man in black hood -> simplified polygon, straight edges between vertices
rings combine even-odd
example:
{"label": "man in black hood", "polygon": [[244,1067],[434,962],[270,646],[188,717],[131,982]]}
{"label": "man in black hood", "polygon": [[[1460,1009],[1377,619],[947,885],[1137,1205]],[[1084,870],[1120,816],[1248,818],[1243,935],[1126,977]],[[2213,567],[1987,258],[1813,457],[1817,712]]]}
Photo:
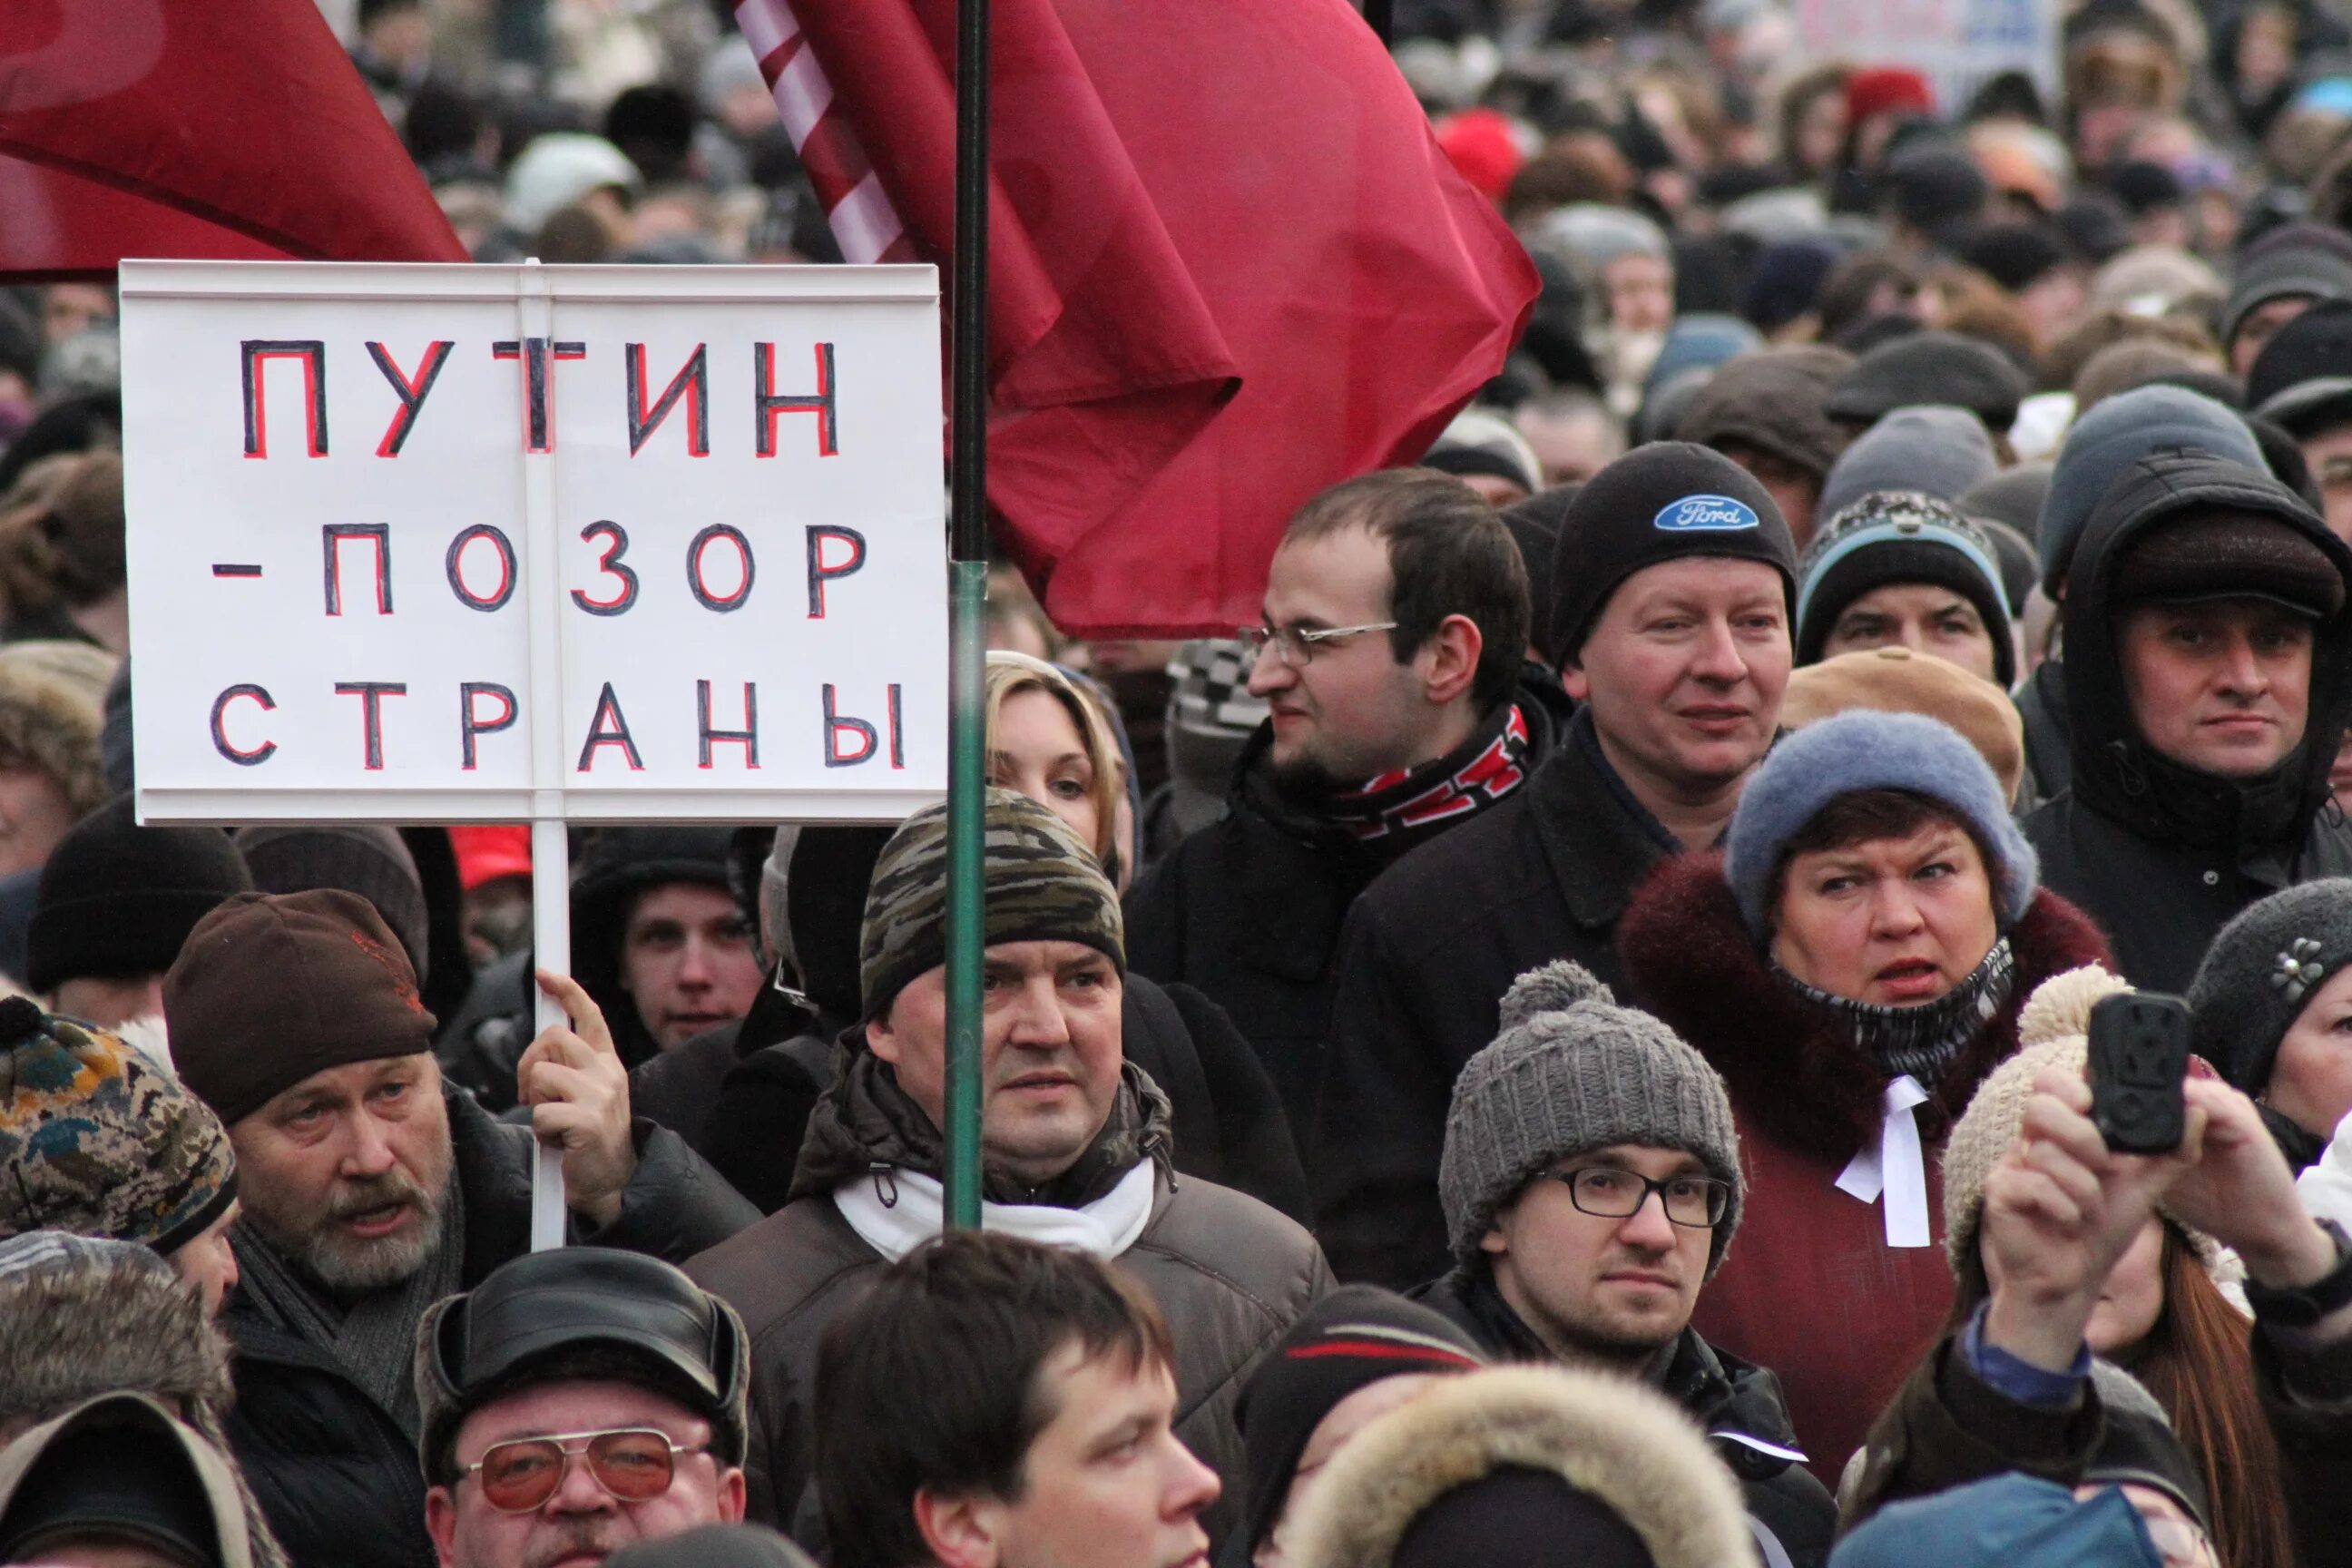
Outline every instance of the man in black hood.
{"label": "man in black hood", "polygon": [[1128,897],[1129,945],[1134,969],[1160,982],[1188,982],[1223,1006],[1257,1050],[1302,1136],[1318,1094],[1341,920],[1372,878],[1412,848],[1466,823],[1514,793],[1549,752],[1568,704],[1556,686],[1522,680],[1530,599],[1526,572],[1509,530],[1466,486],[1430,472],[1384,471],[1345,482],[1312,499],[1289,523],[1271,567],[1247,687],[1272,710],[1240,757],[1223,817],[1181,842]]}
{"label": "man in black hood", "polygon": [[2294,492],[2266,475],[2200,451],[2175,451],[2142,459],[2122,472],[2093,511],[2074,552],[2064,613],[2064,686],[2071,716],[2072,786],[2027,817],[2024,830],[2041,857],[2043,883],[2082,905],[2109,933],[2122,972],[2138,986],[2183,991],[2214,933],[2246,904],[2294,882],[2352,871],[2352,832],[2330,802],[2329,769],[2352,710],[2352,617],[2345,614],[2352,553]]}

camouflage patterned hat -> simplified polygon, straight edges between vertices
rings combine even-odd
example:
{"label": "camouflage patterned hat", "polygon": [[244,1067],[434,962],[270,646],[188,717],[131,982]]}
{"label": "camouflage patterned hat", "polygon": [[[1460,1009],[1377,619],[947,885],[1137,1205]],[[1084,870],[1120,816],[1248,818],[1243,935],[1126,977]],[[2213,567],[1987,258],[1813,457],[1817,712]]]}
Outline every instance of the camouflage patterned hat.
{"label": "camouflage patterned hat", "polygon": [[214,1112],[135,1047],[107,1033],[43,1012],[27,998],[0,1000],[0,1239],[43,1228],[142,1244],[167,1254],[199,1235],[227,1211],[236,1195],[236,1160],[225,1129]]}
{"label": "camouflage patterned hat", "polygon": [[[1091,854],[1049,809],[1015,792],[992,786],[986,793],[984,843],[984,945],[1027,941],[1067,941],[1094,947],[1125,971],[1122,917],[1117,893]],[[867,894],[862,930],[860,963],[864,1014],[868,1020],[883,1015],[907,984],[945,963],[947,813],[943,803],[908,816],[882,849]]]}

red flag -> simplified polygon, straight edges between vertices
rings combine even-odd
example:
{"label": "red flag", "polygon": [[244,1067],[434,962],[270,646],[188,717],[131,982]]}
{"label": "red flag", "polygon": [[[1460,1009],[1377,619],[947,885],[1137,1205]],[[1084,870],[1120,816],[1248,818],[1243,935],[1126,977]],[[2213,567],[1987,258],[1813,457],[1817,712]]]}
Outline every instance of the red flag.
{"label": "red flag", "polygon": [[9,0],[0,6],[0,273],[24,278],[109,277],[122,257],[464,261],[467,254],[312,0],[240,0],[230,5],[164,0]]}
{"label": "red flag", "polygon": [[[1315,490],[1350,475],[1418,457],[1451,416],[1500,365],[1539,287],[1532,267],[1491,205],[1455,174],[1385,51],[1345,0],[995,0],[992,47],[990,495],[998,537],[1021,563],[1057,625],[1087,635],[1217,632],[1256,617],[1266,563],[1288,514]],[[953,0],[739,0],[737,13],[849,260],[949,259],[953,243]]]}

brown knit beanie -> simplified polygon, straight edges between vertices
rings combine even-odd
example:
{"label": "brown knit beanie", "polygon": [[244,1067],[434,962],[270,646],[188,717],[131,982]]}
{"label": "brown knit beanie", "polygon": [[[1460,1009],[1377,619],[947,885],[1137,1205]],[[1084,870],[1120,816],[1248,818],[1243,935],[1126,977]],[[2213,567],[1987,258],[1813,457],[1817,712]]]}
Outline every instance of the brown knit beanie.
{"label": "brown knit beanie", "polygon": [[315,1072],[348,1064],[430,1052],[435,1026],[400,942],[368,900],[347,891],[323,889],[287,895],[240,894],[199,921],[164,980],[164,1009],[173,1057],[183,1081],[231,1125]]}
{"label": "brown knit beanie", "polygon": [[2023,724],[2016,708],[1998,686],[1951,662],[1902,647],[1884,647],[1842,654],[1791,671],[1780,716],[1783,729],[1793,731],[1851,709],[1923,714],[1950,726],[1983,756],[2009,801],[2015,802],[2023,773]]}

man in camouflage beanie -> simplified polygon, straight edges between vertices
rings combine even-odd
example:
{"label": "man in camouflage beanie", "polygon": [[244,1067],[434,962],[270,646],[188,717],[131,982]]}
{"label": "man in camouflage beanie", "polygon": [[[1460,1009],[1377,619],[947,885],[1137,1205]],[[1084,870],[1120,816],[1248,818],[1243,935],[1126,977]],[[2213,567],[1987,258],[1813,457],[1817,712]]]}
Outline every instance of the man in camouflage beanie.
{"label": "man in camouflage beanie", "polygon": [[[983,946],[1030,941],[1067,941],[1094,948],[1125,974],[1123,921],[1116,891],[1095,859],[1050,811],[1026,797],[1003,788],[990,788],[985,804],[983,865],[985,908]],[[864,1013],[868,1021],[883,1016],[910,980],[946,963],[947,808],[943,803],[911,815],[886,845],[875,868],[864,915],[860,960]]]}
{"label": "man in camouflage beanie", "polygon": [[[982,856],[986,995],[980,1023],[979,1149],[984,1229],[1118,1260],[1158,1300],[1174,1331],[1175,1434],[1226,1479],[1226,1499],[1202,1514],[1213,1541],[1238,1519],[1243,1450],[1233,1413],[1247,1367],[1330,1280],[1314,1240],[1296,1224],[1254,1199],[1190,1173],[1176,1182],[1169,1100],[1126,1056],[1124,942],[1118,897],[1092,856],[1048,809],[1014,792],[988,790]],[[814,1472],[816,1438],[807,1391],[818,1384],[820,1347],[877,1273],[938,1237],[944,1219],[947,812],[935,806],[910,816],[880,851],[865,909],[860,960],[863,1019],[837,1038],[831,1084],[809,1115],[787,1203],[766,1220],[688,1262],[688,1276],[741,1310],[751,1342],[754,1446],[768,1461],[751,1479],[753,1517],[793,1518]]]}
{"label": "man in camouflage beanie", "polygon": [[164,1257],[215,1312],[237,1273],[225,1236],[236,1212],[236,1163],[226,1131],[214,1112],[139,1050],[116,1037],[44,1012],[20,995],[0,1001],[0,1240],[42,1228],[141,1244]]}

